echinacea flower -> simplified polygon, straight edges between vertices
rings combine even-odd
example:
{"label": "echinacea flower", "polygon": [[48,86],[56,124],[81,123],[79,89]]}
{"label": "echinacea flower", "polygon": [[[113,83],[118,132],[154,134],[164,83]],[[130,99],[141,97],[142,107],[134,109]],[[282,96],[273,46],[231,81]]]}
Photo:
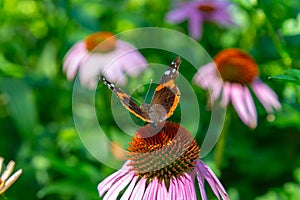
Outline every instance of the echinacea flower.
{"label": "echinacea flower", "polygon": [[63,70],[66,74],[68,79],[72,81],[79,70],[80,82],[87,87],[93,89],[95,88],[98,82],[97,75],[101,72],[112,81],[117,82],[121,85],[127,81],[124,75],[128,73],[131,77],[137,75],[146,68],[146,60],[135,47],[128,43],[119,39],[111,33],[107,32],[98,32],[88,36],[84,41],[80,41],[73,45],[64,57]]}
{"label": "echinacea flower", "polygon": [[[0,178],[0,195],[4,193],[18,178],[21,174],[22,173],[22,169],[20,169],[11,176],[10,175],[12,174],[15,164],[15,162],[14,161],[10,161],[6,167],[6,168],[2,174]],[[0,158],[0,175],[1,173],[2,167],[4,159],[1,156]]]}
{"label": "echinacea flower", "polygon": [[157,127],[148,124],[138,129],[132,140],[129,147],[128,159],[121,169],[109,176],[98,185],[99,196],[106,200],[114,200],[118,198],[122,200],[176,200],[197,200],[194,183],[196,176],[201,195],[203,200],[207,199],[205,188],[205,179],[218,199],[229,199],[228,195],[219,180],[205,163],[200,160],[200,149],[192,135],[184,128],[178,124],[171,122],[165,122],[165,124],[159,123]]}
{"label": "echinacea flower", "polygon": [[242,122],[251,128],[255,128],[257,125],[257,111],[249,88],[250,86],[256,96],[268,113],[271,113],[281,108],[278,98],[275,92],[259,79],[258,75],[259,73],[257,64],[248,54],[239,49],[233,48],[231,49],[227,49],[220,52],[213,58],[214,62],[206,64],[206,65],[200,68],[194,78],[195,83],[205,89],[209,89],[211,92],[211,96],[213,101],[217,100],[220,96],[222,106],[227,106],[230,101],[231,101]]}
{"label": "echinacea flower", "polygon": [[202,27],[204,22],[213,22],[220,25],[225,26],[231,26],[234,24],[228,12],[228,8],[231,3],[224,0],[193,0],[193,1],[178,3],[176,6],[176,8],[168,12],[166,18],[168,22],[175,23],[179,23],[185,20],[188,20],[188,30],[190,35],[195,39],[201,39],[202,35]]}

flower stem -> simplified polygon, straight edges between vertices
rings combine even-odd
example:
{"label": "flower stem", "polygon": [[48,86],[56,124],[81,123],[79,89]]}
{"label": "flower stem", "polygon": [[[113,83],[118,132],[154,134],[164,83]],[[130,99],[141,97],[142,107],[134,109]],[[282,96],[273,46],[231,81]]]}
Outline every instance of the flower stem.
{"label": "flower stem", "polygon": [[223,161],[224,154],[224,150],[226,145],[226,141],[228,133],[228,129],[230,124],[231,118],[230,109],[231,108],[227,109],[225,119],[224,125],[220,136],[216,145],[215,153],[214,158],[215,163],[217,168],[220,169],[221,169]]}
{"label": "flower stem", "polygon": [[266,13],[264,11],[265,18],[265,22],[267,30],[268,31],[271,38],[273,42],[274,46],[277,51],[279,55],[282,59],[283,63],[284,64],[286,68],[290,68],[292,63],[292,59],[289,54],[285,47],[284,40],[279,38],[274,29],[274,28],[271,23]]}

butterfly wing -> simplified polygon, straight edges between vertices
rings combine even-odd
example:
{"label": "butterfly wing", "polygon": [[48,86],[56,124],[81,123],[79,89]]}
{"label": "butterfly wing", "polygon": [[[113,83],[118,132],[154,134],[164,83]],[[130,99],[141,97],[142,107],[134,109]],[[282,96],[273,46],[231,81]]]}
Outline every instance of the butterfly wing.
{"label": "butterfly wing", "polygon": [[99,76],[99,80],[103,82],[120,100],[122,104],[125,108],[136,116],[140,118],[144,121],[148,122],[152,122],[152,120],[150,118],[148,113],[143,110],[134,102],[132,98],[119,88],[114,85],[114,84],[110,82],[103,76]]}
{"label": "butterfly wing", "polygon": [[[150,104],[151,107],[154,107],[153,111],[156,118],[156,120],[161,122],[163,121],[172,115],[178,104],[180,99],[180,92],[179,88],[175,85],[174,81],[177,77],[179,73],[178,74],[179,67],[181,62],[180,57],[178,57],[174,59],[169,67],[165,72],[162,77],[160,81],[160,84],[156,87],[152,100]],[[159,108],[155,110],[155,107]],[[156,105],[160,105],[159,106],[154,106]],[[164,110],[161,109],[163,108]]]}

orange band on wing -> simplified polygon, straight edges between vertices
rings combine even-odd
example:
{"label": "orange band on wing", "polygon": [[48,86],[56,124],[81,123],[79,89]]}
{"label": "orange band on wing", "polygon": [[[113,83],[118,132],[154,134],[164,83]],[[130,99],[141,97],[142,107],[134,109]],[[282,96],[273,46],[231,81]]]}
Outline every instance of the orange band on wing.
{"label": "orange band on wing", "polygon": [[171,89],[172,89],[177,86],[174,84],[174,80],[169,80],[168,82],[161,84],[156,87],[155,91],[158,91],[166,87],[170,88]]}

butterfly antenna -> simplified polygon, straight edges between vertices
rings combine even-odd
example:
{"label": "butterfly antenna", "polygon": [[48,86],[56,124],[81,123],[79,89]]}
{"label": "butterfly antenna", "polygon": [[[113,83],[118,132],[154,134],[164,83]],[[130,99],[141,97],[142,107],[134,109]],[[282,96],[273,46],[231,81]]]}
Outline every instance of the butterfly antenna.
{"label": "butterfly antenna", "polygon": [[144,103],[145,103],[150,91],[150,89],[153,81],[151,78],[150,82],[147,92],[144,99]]}

